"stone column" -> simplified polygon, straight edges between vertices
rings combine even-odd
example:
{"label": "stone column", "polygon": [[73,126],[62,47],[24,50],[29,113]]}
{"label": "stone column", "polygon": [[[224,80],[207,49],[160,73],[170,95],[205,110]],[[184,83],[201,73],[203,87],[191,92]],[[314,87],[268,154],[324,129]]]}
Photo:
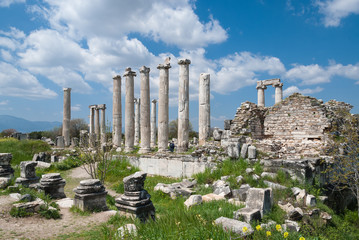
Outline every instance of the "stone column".
{"label": "stone column", "polygon": [[151,148],[155,148],[156,144],[156,135],[157,131],[156,124],[156,106],[157,100],[155,99],[152,100],[151,117],[151,141],[150,146]]}
{"label": "stone column", "polygon": [[63,88],[64,93],[63,112],[63,124],[62,135],[64,138],[64,142],[66,147],[70,145],[70,129],[71,111],[71,88]]}
{"label": "stone column", "polygon": [[99,110],[100,110],[98,106],[96,104],[96,108],[94,109],[95,111],[95,136],[97,137],[95,137],[97,141],[100,140],[100,121]]}
{"label": "stone column", "polygon": [[199,144],[200,146],[204,145],[206,141],[209,137],[210,131],[210,74],[208,73],[202,73],[200,74],[199,85]]}
{"label": "stone column", "polygon": [[122,136],[122,123],[121,94],[121,77],[122,76],[118,75],[114,77],[113,78],[113,123],[112,142],[114,146],[115,147],[119,147],[121,146]]}
{"label": "stone column", "polygon": [[275,88],[275,104],[280,103],[282,100],[283,96],[282,89],[283,83],[278,83],[272,86],[276,87]]}
{"label": "stone column", "polygon": [[89,146],[91,147],[95,147],[96,136],[95,131],[95,123],[94,119],[95,117],[95,110],[97,107],[97,105],[91,105],[89,106],[90,110],[90,119],[89,136]]}
{"label": "stone column", "polygon": [[179,69],[179,84],[178,107],[178,141],[177,152],[185,152],[188,150],[189,136],[189,64],[192,62],[188,59],[178,59]]}
{"label": "stone column", "polygon": [[106,120],[105,115],[106,105],[104,104],[100,104],[102,105],[98,105],[98,107],[101,111],[101,124],[100,129],[101,135],[100,140],[101,138],[101,145],[107,144],[106,143]]}
{"label": "stone column", "polygon": [[140,68],[141,80],[140,85],[140,97],[141,101],[140,110],[140,125],[141,125],[140,129],[141,133],[140,132],[141,140],[141,145],[140,153],[145,153],[150,152],[150,138],[151,134],[150,123],[150,94],[149,75],[150,69],[144,66]]}
{"label": "stone column", "polygon": [[256,105],[264,107],[265,105],[265,97],[264,90],[268,88],[267,87],[263,85],[259,86],[257,86],[257,90],[258,104]]}
{"label": "stone column", "polygon": [[169,128],[168,130],[169,112],[169,68],[171,68],[170,63],[170,58],[167,58],[164,64],[159,64],[157,68],[160,72],[159,73],[159,89],[158,112],[158,151],[163,152],[168,150],[168,136]]}
{"label": "stone column", "polygon": [[136,73],[131,70],[131,68],[126,68],[124,75],[126,79],[126,88],[125,109],[125,152],[129,152],[133,151],[134,147],[134,76],[136,76]]}
{"label": "stone column", "polygon": [[135,112],[134,119],[135,117],[134,130],[135,128],[134,135],[134,145],[137,146],[139,145],[140,137],[140,128],[141,128],[140,124],[140,120],[141,116],[140,113],[140,109],[141,103],[140,98],[136,99],[135,97],[134,99]]}

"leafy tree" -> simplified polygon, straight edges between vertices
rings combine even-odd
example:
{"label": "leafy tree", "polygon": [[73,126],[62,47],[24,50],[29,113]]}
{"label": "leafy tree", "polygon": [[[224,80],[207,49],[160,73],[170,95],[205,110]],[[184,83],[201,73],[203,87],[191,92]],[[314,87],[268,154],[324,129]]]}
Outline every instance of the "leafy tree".
{"label": "leafy tree", "polygon": [[[178,119],[174,120],[172,120],[169,124],[169,139],[176,138],[177,138],[178,132]],[[193,127],[190,121],[189,124],[189,138],[198,137],[198,133],[197,132],[193,130]]]}
{"label": "leafy tree", "polygon": [[4,130],[0,133],[1,138],[2,137],[7,137],[12,136],[10,135],[14,133],[18,131],[14,129],[6,129]]}
{"label": "leafy tree", "polygon": [[341,191],[348,189],[353,193],[356,198],[358,206],[358,216],[359,214],[359,143],[359,122],[357,117],[350,114],[350,112],[343,110],[337,110],[335,119],[332,130],[331,138],[327,148],[327,153],[334,158],[327,170],[330,185],[334,188],[332,189]]}

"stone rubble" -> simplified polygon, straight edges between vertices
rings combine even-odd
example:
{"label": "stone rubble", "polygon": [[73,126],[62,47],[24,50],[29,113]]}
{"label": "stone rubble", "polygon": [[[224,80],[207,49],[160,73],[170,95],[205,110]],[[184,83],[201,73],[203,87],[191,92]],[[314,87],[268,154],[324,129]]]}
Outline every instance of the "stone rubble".
{"label": "stone rubble", "polygon": [[40,178],[36,176],[36,172],[35,167],[36,167],[38,163],[35,161],[22,161],[20,164],[20,177],[17,178],[15,182],[15,186],[22,185],[26,187],[28,187],[32,184],[34,184],[38,183]]}
{"label": "stone rubble", "polygon": [[10,182],[10,181],[13,176],[14,170],[11,166],[12,154],[10,153],[0,153],[0,189],[2,188],[6,188]]}

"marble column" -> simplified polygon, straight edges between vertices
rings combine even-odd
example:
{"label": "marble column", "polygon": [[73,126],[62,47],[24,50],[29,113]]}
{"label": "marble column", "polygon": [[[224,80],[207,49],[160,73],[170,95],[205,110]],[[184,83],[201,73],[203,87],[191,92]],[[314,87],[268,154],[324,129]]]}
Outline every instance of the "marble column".
{"label": "marble column", "polygon": [[137,74],[130,69],[132,68],[126,68],[124,75],[126,79],[126,87],[125,108],[125,150],[126,152],[130,152],[134,150],[134,78]]}
{"label": "marble column", "polygon": [[280,103],[282,101],[283,97],[282,89],[283,83],[278,83],[272,86],[276,87],[275,88],[275,104]]}
{"label": "marble column", "polygon": [[114,147],[119,147],[121,146],[122,136],[122,123],[121,94],[121,77],[122,76],[118,75],[114,77],[113,78],[113,125],[112,138],[112,142]]}
{"label": "marble column", "polygon": [[134,135],[134,145],[137,146],[139,145],[140,137],[140,127],[141,129],[140,122],[140,117],[141,119],[140,110],[141,102],[140,98],[136,99],[135,97],[134,100],[135,112],[134,119],[135,117],[134,130],[135,128]]}
{"label": "marble column", "polygon": [[265,107],[265,97],[264,90],[268,88],[267,87],[263,85],[259,86],[257,86],[257,90],[258,104],[256,105],[260,106]]}
{"label": "marble column", "polygon": [[100,119],[99,110],[100,110],[98,106],[96,104],[95,113],[95,137],[98,142],[100,139]]}
{"label": "marble column", "polygon": [[64,93],[63,108],[63,122],[62,135],[64,138],[64,142],[66,147],[70,145],[70,129],[71,111],[71,88],[63,88]]}
{"label": "marble column", "polygon": [[101,141],[101,145],[107,144],[106,143],[106,120],[105,115],[106,105],[104,104],[100,104],[102,105],[98,105],[98,107],[101,111],[101,123],[100,127],[101,137],[100,136]]}
{"label": "marble column", "polygon": [[95,110],[97,107],[97,105],[91,105],[89,106],[90,110],[90,119],[89,136],[89,146],[91,147],[95,147],[96,134],[95,133],[95,120],[94,122],[95,114]]}
{"label": "marble column", "polygon": [[189,64],[192,62],[188,59],[178,59],[179,69],[179,84],[178,107],[178,136],[177,134],[178,141],[177,152],[185,152],[188,150],[189,136]]}
{"label": "marble column", "polygon": [[199,144],[200,146],[204,145],[210,134],[210,74],[208,73],[202,73],[200,74],[199,85]]}
{"label": "marble column", "polygon": [[164,64],[159,64],[157,68],[159,71],[159,89],[158,112],[158,151],[163,152],[168,151],[168,147],[169,119],[169,68],[171,68],[170,63],[170,58],[167,58]]}
{"label": "marble column", "polygon": [[151,148],[155,148],[156,144],[156,137],[157,133],[156,122],[156,106],[157,100],[155,99],[152,100],[151,117],[151,139],[150,146]]}
{"label": "marble column", "polygon": [[150,92],[149,75],[150,69],[144,66],[140,68],[141,79],[140,86],[140,97],[141,101],[140,110],[140,117],[141,115],[140,122],[140,128],[141,144],[140,153],[146,153],[150,152],[150,138],[151,134],[150,117]]}

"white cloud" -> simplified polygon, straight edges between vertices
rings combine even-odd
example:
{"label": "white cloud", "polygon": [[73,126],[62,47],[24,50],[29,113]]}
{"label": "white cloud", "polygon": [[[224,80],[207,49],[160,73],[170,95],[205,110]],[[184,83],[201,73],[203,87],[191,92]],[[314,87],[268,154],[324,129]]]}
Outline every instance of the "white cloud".
{"label": "white cloud", "polygon": [[286,97],[294,93],[299,93],[303,94],[308,95],[320,92],[324,89],[320,87],[317,87],[313,89],[300,89],[296,86],[291,86],[287,88],[283,91],[283,96]]}
{"label": "white cloud", "polygon": [[0,95],[7,96],[24,97],[22,98],[34,99],[53,98],[57,96],[57,94],[51,90],[43,87],[36,78],[36,77],[32,75],[28,72],[23,70],[18,70],[13,66],[9,64],[4,62],[0,62]]}
{"label": "white cloud", "polygon": [[9,38],[4,37],[0,37],[0,47],[4,47],[12,50],[15,50],[16,46],[15,42]]}
{"label": "white cloud", "polygon": [[27,0],[0,0],[0,7],[8,7],[12,4],[19,3],[23,3]]}
{"label": "white cloud", "polygon": [[46,0],[50,6],[48,10],[43,11],[45,16],[49,21],[53,28],[65,33],[76,39],[86,38],[90,38],[98,36],[115,39],[121,38],[130,33],[139,33],[156,41],[160,41],[183,48],[191,49],[225,41],[228,37],[226,31],[221,27],[219,22],[211,17],[208,22],[202,23],[194,12],[190,1],[164,0],[149,1],[145,0],[104,0],[82,1],[62,0],[63,1],[51,0]]}
{"label": "white cloud", "polygon": [[79,104],[75,104],[77,105],[71,106],[71,111],[77,112],[81,111],[81,105]]}
{"label": "white cloud", "polygon": [[314,3],[319,7],[319,12],[323,14],[324,16],[323,22],[326,27],[335,27],[339,26],[342,19],[352,14],[359,14],[359,0],[326,0],[322,1],[318,0]]}
{"label": "white cloud", "polygon": [[0,102],[0,106],[8,105],[9,101],[7,100],[2,101]]}
{"label": "white cloud", "polygon": [[0,30],[0,34],[2,35],[16,39],[24,39],[26,36],[24,32],[14,27],[10,27],[10,31],[4,31]]}
{"label": "white cloud", "polygon": [[0,54],[1,52],[0,56],[1,54],[2,59],[8,62],[10,62],[14,60],[13,56],[12,55],[9,51],[2,49],[0,49]]}

